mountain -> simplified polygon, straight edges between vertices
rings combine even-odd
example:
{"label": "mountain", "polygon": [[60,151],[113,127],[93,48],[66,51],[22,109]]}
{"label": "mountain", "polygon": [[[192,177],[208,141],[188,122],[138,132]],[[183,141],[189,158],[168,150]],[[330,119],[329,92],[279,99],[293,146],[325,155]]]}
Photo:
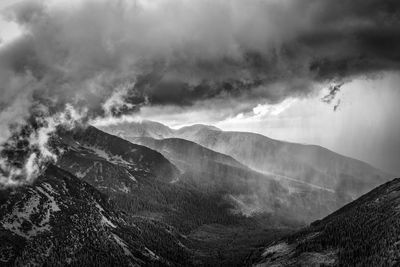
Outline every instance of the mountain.
{"label": "mountain", "polygon": [[216,223],[233,219],[229,210],[232,207],[217,194],[210,194],[206,195],[185,185],[173,183],[181,176],[179,170],[159,153],[146,147],[134,144],[115,136],[107,134],[93,127],[90,127],[61,138],[61,142],[65,145],[63,155],[57,163],[59,167],[68,171],[89,183],[103,193],[107,195],[123,210],[128,213],[142,216],[165,222],[173,225],[185,233],[205,222]]}
{"label": "mountain", "polygon": [[377,169],[367,164],[357,160],[342,156],[319,146],[298,144],[274,140],[261,135],[252,133],[230,132],[217,131],[204,128],[192,134],[185,131],[179,134],[186,138],[214,150],[231,156],[246,164],[253,169],[268,173],[273,173],[333,190],[339,193],[345,194],[355,198],[376,186],[386,181],[390,176]]}
{"label": "mountain", "polygon": [[135,138],[130,138],[130,141],[135,144],[139,144],[159,152],[163,155],[182,171],[190,170],[207,171],[213,174],[212,166],[216,164],[226,165],[227,166],[250,170],[249,168],[231,157],[227,155],[219,153],[199,145],[193,142],[184,139],[176,138],[156,139],[148,137],[139,137]]}
{"label": "mountain", "polygon": [[395,179],[380,186],[321,220],[313,222],[309,227],[278,241],[273,242],[253,255],[248,262],[258,266],[359,266],[397,266],[400,262],[400,179]]}
{"label": "mountain", "polygon": [[175,131],[164,124],[153,121],[143,120],[144,121],[132,122],[124,122],[113,125],[113,124],[105,126],[98,126],[99,129],[117,136],[132,137],[149,137],[157,139],[161,139],[170,137],[174,136]]}
{"label": "mountain", "polygon": [[[335,191],[338,194],[354,199],[364,193],[389,179],[389,175],[361,161],[340,155],[327,149],[318,146],[298,144],[275,140],[258,134],[243,132],[226,132],[212,126],[202,125],[189,126],[176,130],[148,121],[138,123],[125,123],[103,127],[104,131],[115,134],[127,140],[132,140],[136,137],[152,137],[158,139],[174,137],[189,140],[209,149],[232,157],[241,163],[257,171],[267,174],[272,174],[286,180],[294,180]],[[157,136],[157,129],[162,129]],[[147,129],[139,131],[133,129]]]}
{"label": "mountain", "polygon": [[[158,124],[148,129],[146,133],[155,135],[161,129],[162,134],[155,138],[132,138],[133,143],[93,127],[79,128],[67,131],[59,130],[49,143],[62,151],[55,165],[49,165],[46,170],[33,184],[21,187],[4,189],[0,192],[0,259],[5,265],[18,266],[33,263],[38,265],[105,266],[155,265],[160,266],[190,266],[194,265],[211,266],[241,266],[248,255],[257,248],[281,238],[311,220],[321,217],[351,200],[344,195],[329,189],[302,181],[258,172],[233,157],[202,146],[194,142],[179,138],[158,139],[162,136],[178,132]],[[198,125],[180,130],[180,134],[192,134],[202,130],[218,132],[216,128]],[[254,259],[261,261],[259,255]]]}
{"label": "mountain", "polygon": [[[231,192],[227,188],[224,192],[220,187],[215,190],[205,190],[203,186],[183,174],[161,154],[147,147],[131,143],[118,137],[103,132],[93,127],[62,133],[56,141],[58,146],[62,148],[64,152],[57,162],[57,166],[72,173],[95,188],[108,197],[118,210],[126,216],[126,220],[133,221],[139,219],[160,225],[169,231],[179,233],[178,237],[184,237],[184,248],[190,252],[190,257],[177,250],[161,236],[152,236],[153,230],[147,232],[150,240],[159,239],[151,249],[156,255],[163,256],[162,252],[168,251],[175,261],[180,263],[184,257],[189,261],[187,265],[196,264],[213,265],[223,263],[227,265],[234,266],[242,262],[251,250],[266,241],[288,232],[284,229],[275,229],[276,225],[292,225],[294,220],[276,217],[254,218],[233,212],[237,208],[231,198],[227,197],[226,191]],[[208,174],[202,173],[204,183],[215,178],[219,187],[222,181],[221,177],[212,177]],[[233,164],[241,164],[227,156],[221,154],[220,161]],[[169,250],[165,250],[164,246],[169,246]],[[218,153],[204,149],[211,153]],[[213,159],[210,153],[208,158]]]}
{"label": "mountain", "polygon": [[[0,260],[2,266],[66,266],[134,266],[151,264],[158,265],[186,265],[184,258],[189,256],[188,252],[180,241],[185,242],[183,238],[164,227],[148,221],[139,220],[133,221],[113,207],[112,203],[102,194],[87,183],[51,164],[42,175],[31,185],[22,187],[3,189],[0,193]],[[156,244],[162,237],[164,244]],[[181,253],[181,258],[175,256],[177,252]],[[157,238],[151,235],[152,231],[157,234]],[[164,250],[160,251],[160,246],[165,246]],[[162,253],[154,253],[155,248]]]}
{"label": "mountain", "polygon": [[284,221],[302,223],[311,221],[320,218],[342,206],[351,200],[342,198],[334,192],[318,187],[292,180],[280,180],[271,175],[266,175],[255,171],[240,163],[231,157],[203,147],[193,142],[178,138],[156,139],[146,137],[142,138],[131,138],[132,142],[146,146],[159,152],[176,165],[182,171],[182,175],[174,182],[196,187],[203,192],[213,192],[224,196],[236,207],[234,211],[248,216],[268,215],[279,225]]}

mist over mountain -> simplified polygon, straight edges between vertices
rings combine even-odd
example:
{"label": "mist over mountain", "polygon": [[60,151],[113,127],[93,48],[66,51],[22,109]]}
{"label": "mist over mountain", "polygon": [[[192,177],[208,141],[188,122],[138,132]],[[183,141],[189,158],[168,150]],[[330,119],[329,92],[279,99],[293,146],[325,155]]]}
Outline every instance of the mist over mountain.
{"label": "mist over mountain", "polygon": [[[380,170],[360,161],[343,156],[318,146],[298,144],[275,140],[258,134],[241,132],[225,132],[211,126],[194,125],[175,130],[171,129],[165,126],[161,128],[163,134],[162,138],[177,137],[192,141],[217,152],[231,156],[240,162],[256,171],[269,175],[274,175],[284,180],[295,180],[327,189],[355,198],[392,177]],[[106,131],[113,133],[129,140],[133,140],[137,135],[161,138],[160,135],[155,134],[153,130],[159,128],[161,124],[147,121],[141,123],[125,123],[101,127]]]}
{"label": "mist over mountain", "polygon": [[347,203],[350,199],[323,188],[292,180],[282,180],[275,176],[262,174],[251,169],[228,156],[212,151],[192,142],[183,139],[173,138],[159,140],[148,138],[134,138],[133,142],[155,149],[161,153],[182,170],[182,175],[175,181],[193,185],[207,192],[218,192],[230,201],[235,207],[234,212],[249,216],[268,216],[272,218],[280,218],[302,224],[323,216]]}
{"label": "mist over mountain", "polygon": [[251,133],[225,132],[212,130],[207,128],[193,132],[183,131],[178,133],[178,135],[198,143],[209,148],[232,156],[248,165],[256,170],[269,173],[274,173],[296,179],[340,192],[344,190],[356,197],[363,193],[387,180],[391,176],[360,161],[345,157],[318,146],[296,144],[270,139],[264,136]]}

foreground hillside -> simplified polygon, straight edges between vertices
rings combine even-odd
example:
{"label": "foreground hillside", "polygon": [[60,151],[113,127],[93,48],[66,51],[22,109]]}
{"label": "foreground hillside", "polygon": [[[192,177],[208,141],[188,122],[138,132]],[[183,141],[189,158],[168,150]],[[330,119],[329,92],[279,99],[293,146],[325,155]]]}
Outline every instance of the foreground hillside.
{"label": "foreground hillside", "polygon": [[248,263],[252,263],[258,266],[310,266],[315,265],[336,266],[392,266],[400,263],[400,179],[395,179],[375,189],[323,219],[315,222],[309,227],[286,238],[272,243],[262,249],[251,258]]}
{"label": "foreground hillside", "polygon": [[[150,221],[136,220],[130,220],[120,212],[108,201],[107,197],[85,182],[70,174],[54,166],[50,165],[45,172],[31,185],[13,189],[4,189],[0,191],[0,266],[128,266],[152,264],[161,265],[185,265],[189,254],[180,241],[186,242],[166,228]],[[157,244],[158,239],[163,237],[163,243]],[[157,239],[151,235],[157,233]],[[166,246],[162,251],[159,246]],[[182,257],[175,257],[179,252]]]}
{"label": "foreground hillside", "polygon": [[102,127],[104,131],[117,135],[128,140],[132,140],[137,137],[150,137],[159,139],[175,137],[192,141],[208,149],[230,156],[254,170],[268,174],[276,175],[285,180],[295,180],[331,190],[346,197],[354,199],[375,187],[389,180],[391,176],[363,162],[343,156],[318,146],[297,144],[275,140],[258,134],[242,132],[225,132],[215,127],[203,125],[194,125],[175,130],[156,122],[146,121],[134,123],[124,123]]}

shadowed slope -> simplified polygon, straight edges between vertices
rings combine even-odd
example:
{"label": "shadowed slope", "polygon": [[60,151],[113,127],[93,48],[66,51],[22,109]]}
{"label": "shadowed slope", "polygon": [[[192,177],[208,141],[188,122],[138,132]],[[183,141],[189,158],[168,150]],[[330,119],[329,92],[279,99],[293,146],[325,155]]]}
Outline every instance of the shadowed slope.
{"label": "shadowed slope", "polygon": [[310,227],[277,242],[271,244],[260,251],[261,256],[253,255],[253,261],[258,266],[296,266],[301,265],[308,266],[322,264],[329,266],[390,266],[400,263],[400,179],[396,179],[378,187],[323,219],[312,223]]}
{"label": "shadowed slope", "polygon": [[[188,253],[180,247],[178,238],[169,233],[167,229],[151,223],[138,220],[135,223],[131,222],[108,201],[107,197],[85,182],[66,172],[50,164],[42,176],[37,179],[33,185],[10,189],[1,190],[0,204],[0,261],[6,265],[15,266],[32,264],[52,266],[56,265],[87,266],[123,266],[152,264],[177,265],[179,261],[168,253],[154,253],[156,240],[142,231],[157,231],[159,234],[158,238],[163,237],[168,244],[183,255]],[[181,259],[183,266],[185,261]]]}

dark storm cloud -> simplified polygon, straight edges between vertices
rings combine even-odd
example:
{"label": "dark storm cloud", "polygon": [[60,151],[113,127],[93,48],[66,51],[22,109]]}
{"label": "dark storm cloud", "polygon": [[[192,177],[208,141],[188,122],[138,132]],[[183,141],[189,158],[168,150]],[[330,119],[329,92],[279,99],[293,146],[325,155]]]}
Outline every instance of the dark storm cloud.
{"label": "dark storm cloud", "polygon": [[[140,2],[134,6],[124,1],[100,1],[90,0],[69,4],[56,4],[51,1],[27,1],[8,10],[8,16],[24,27],[27,33],[7,48],[3,48],[0,55],[5,66],[16,74],[28,73],[40,81],[46,80],[46,85],[64,89],[51,89],[64,96],[61,102],[84,96],[89,99],[89,105],[97,105],[111,94],[112,89],[102,87],[115,87],[117,82],[140,79],[140,83],[134,89],[151,103],[164,104],[190,105],[199,100],[217,97],[234,97],[243,93],[250,97],[254,96],[277,102],[289,96],[304,96],[314,89],[315,82],[337,81],[359,75],[368,75],[380,71],[398,69],[400,58],[400,43],[399,2],[387,0],[358,0],[248,1],[150,1],[153,5]],[[95,96],[87,95],[87,83],[101,83]],[[280,91],[271,92],[269,86],[277,83],[289,84],[293,89],[288,89],[284,84]]]}
{"label": "dark storm cloud", "polygon": [[49,0],[45,1],[24,1],[3,11],[6,17],[20,25],[23,34],[13,41],[0,44],[0,127],[5,130],[0,134],[0,144],[10,137],[10,124],[23,123],[33,116],[49,117],[64,111],[66,104],[85,111],[85,120],[98,116],[116,116],[137,111],[143,105],[153,104],[190,106],[201,100],[219,99],[215,103],[230,99],[239,99],[244,102],[258,100],[278,102],[288,97],[304,97],[326,84],[345,81],[359,75],[371,75],[382,71],[398,69],[400,60],[400,27],[399,18],[400,2],[391,0],[250,0],[210,0],[188,1],[181,0],[115,1],[98,0],[74,1]]}
{"label": "dark storm cloud", "polygon": [[[211,52],[214,46],[219,52],[212,57],[207,57],[207,48],[204,52],[204,57],[191,50],[181,53],[192,52],[198,57],[180,57],[180,55],[173,59],[165,67],[164,77],[172,76],[175,80],[161,78],[152,89],[146,92],[151,102],[157,104],[168,104],[189,105],[198,100],[217,97],[235,97],[241,94],[257,98],[263,98],[272,102],[278,102],[289,96],[299,96],[306,95],[315,89],[315,83],[333,82],[337,83],[361,75],[369,76],[381,71],[398,70],[400,61],[400,2],[375,0],[359,1],[306,0],[301,1],[256,1],[243,3],[231,2],[225,6],[228,11],[221,13],[221,17],[227,16],[231,27],[218,26],[224,28],[224,37],[229,36],[230,43],[223,43],[223,37],[218,36],[218,28],[214,29],[213,20],[207,21],[207,15],[204,15],[204,23],[215,39],[209,44]],[[244,23],[234,11],[235,5],[249,12],[254,12],[252,21]],[[232,45],[238,48],[231,56],[226,53]],[[280,90],[271,89],[271,85],[282,83]],[[267,20],[258,20],[262,16],[266,16]],[[238,28],[244,32],[237,32]],[[257,10],[251,9],[256,6]]]}

